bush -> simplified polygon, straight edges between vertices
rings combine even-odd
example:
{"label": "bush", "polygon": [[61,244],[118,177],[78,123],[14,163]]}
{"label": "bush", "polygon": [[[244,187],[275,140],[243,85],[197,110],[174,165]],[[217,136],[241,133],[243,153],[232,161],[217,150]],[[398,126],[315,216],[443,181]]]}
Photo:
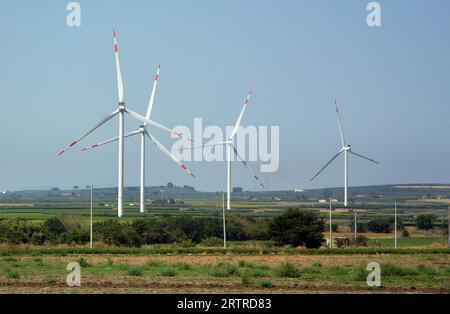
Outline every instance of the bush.
{"label": "bush", "polygon": [[162,270],[161,269],[161,273],[163,276],[172,277],[177,275],[177,271],[173,268],[166,268]]}
{"label": "bush", "polygon": [[424,214],[422,215],[418,215],[416,219],[416,225],[417,229],[429,230],[433,228],[433,219],[435,218],[434,215],[430,214]]}
{"label": "bush", "polygon": [[250,284],[250,278],[251,280],[250,271],[248,268],[244,268],[241,272],[240,274],[241,282],[242,285],[246,285],[246,286]]}
{"label": "bush", "polygon": [[286,261],[287,262],[282,263],[276,270],[276,274],[280,277],[291,278],[296,278],[300,277],[301,274],[299,269],[294,265]]}
{"label": "bush", "polygon": [[143,241],[139,234],[134,230],[134,228],[127,223],[120,223],[119,221],[110,219],[99,223],[94,224],[94,229],[96,233],[98,233],[103,242],[110,245],[123,246],[133,246],[137,247],[141,245]]}
{"label": "bush", "polygon": [[190,248],[195,246],[195,245],[192,241],[191,239],[186,239],[184,240],[180,243],[179,244],[180,247],[185,248]]}
{"label": "bush", "polygon": [[338,248],[342,248],[345,247],[350,246],[351,242],[351,240],[349,238],[345,237],[334,238],[335,243]]}
{"label": "bush", "polygon": [[289,209],[283,213],[283,214],[272,219],[269,224],[269,233],[272,239],[283,244],[289,244],[295,246],[304,246],[308,248],[319,248],[325,240],[322,233],[324,230],[324,223],[315,213],[303,210],[295,209]]}
{"label": "bush", "polygon": [[438,271],[437,271],[433,268],[429,266],[421,264],[422,265],[418,265],[417,268],[418,272],[419,272],[428,276],[434,276],[438,275]]}
{"label": "bush", "polygon": [[238,275],[238,271],[236,267],[230,264],[226,263],[217,263],[217,264],[213,266],[210,272],[210,275],[216,277],[226,277]]}
{"label": "bush", "polygon": [[192,268],[190,264],[179,262],[181,263],[177,263],[176,262],[175,267],[181,270],[190,270]]}
{"label": "bush", "polygon": [[263,280],[259,281],[259,286],[265,288],[271,288],[273,285],[271,281],[267,279],[261,279]]}
{"label": "bush", "polygon": [[89,267],[90,265],[84,258],[80,258],[78,261],[78,262],[81,268],[82,267]]}
{"label": "bush", "polygon": [[12,279],[19,279],[21,277],[20,274],[20,273],[13,271],[15,272],[8,272],[6,275],[7,278]]}
{"label": "bush", "polygon": [[[365,267],[361,266],[359,266],[353,271],[352,278],[355,281],[364,281],[364,283],[367,279],[368,274],[369,274]],[[383,276],[383,273],[382,274]]]}
{"label": "bush", "polygon": [[413,276],[418,274],[418,272],[414,269],[402,266],[392,264],[388,263],[389,264],[385,264],[381,265],[381,275],[384,276]]}
{"label": "bush", "polygon": [[214,247],[220,246],[223,245],[223,239],[221,239],[217,237],[208,237],[201,242],[203,246]]}
{"label": "bush", "polygon": [[402,233],[402,237],[409,238],[410,236],[409,232],[406,228],[404,230],[403,228],[401,235]]}
{"label": "bush", "polygon": [[358,234],[354,240],[353,238],[353,245],[358,246],[367,246],[368,244],[368,238],[366,236]]}
{"label": "bush", "polygon": [[128,268],[127,273],[130,276],[143,276],[143,272],[144,272],[142,268],[140,267],[135,266],[133,267]]}
{"label": "bush", "polygon": [[79,244],[85,244],[89,242],[90,240],[90,235],[89,231],[81,230],[73,230],[68,232],[62,233],[59,237],[55,242],[60,243],[70,244],[74,243]]}

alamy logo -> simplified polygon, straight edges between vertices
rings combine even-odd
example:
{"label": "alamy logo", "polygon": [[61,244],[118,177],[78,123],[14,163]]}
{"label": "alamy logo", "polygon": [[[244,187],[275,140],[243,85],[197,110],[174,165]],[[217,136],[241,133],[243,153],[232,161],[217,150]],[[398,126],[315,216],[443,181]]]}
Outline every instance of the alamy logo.
{"label": "alamy logo", "polygon": [[[195,118],[193,133],[189,127],[181,125],[174,128],[185,137],[192,139],[193,143],[180,138],[171,148],[171,152],[177,159],[187,161],[227,161],[229,156],[231,161],[256,161],[261,163],[259,171],[265,173],[278,171],[279,165],[279,126],[246,126],[248,127],[239,126],[234,133],[235,126],[227,126],[224,133],[222,128],[216,125],[211,125],[204,127],[202,118]],[[232,153],[227,157],[227,147],[230,143],[232,148]]]}
{"label": "alamy logo", "polygon": [[70,12],[67,16],[66,19],[66,24],[70,27],[80,27],[81,25],[81,7],[79,3],[77,2],[71,2],[67,4],[66,9],[66,10]]}
{"label": "alamy logo", "polygon": [[381,25],[381,7],[379,3],[377,2],[369,2],[366,8],[369,13],[366,20],[368,26],[371,27],[380,27]]}
{"label": "alamy logo", "polygon": [[367,265],[367,271],[371,271],[367,277],[366,281],[368,287],[380,287],[381,285],[381,268],[379,264],[375,262],[372,262]]}
{"label": "alamy logo", "polygon": [[81,266],[76,262],[72,262],[67,265],[66,270],[70,271],[66,278],[66,282],[69,287],[80,287],[81,285]]}

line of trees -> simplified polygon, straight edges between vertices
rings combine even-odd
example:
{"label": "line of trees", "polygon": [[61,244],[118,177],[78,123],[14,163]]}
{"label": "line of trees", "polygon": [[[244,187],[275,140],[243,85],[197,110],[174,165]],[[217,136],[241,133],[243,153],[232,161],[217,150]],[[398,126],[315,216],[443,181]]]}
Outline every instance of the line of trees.
{"label": "line of trees", "polygon": [[[166,216],[138,219],[124,222],[116,219],[111,219],[95,223],[93,227],[94,239],[109,245],[138,247],[143,245],[181,242],[202,243],[220,243],[223,235],[223,227],[221,218],[201,217],[183,216]],[[296,209],[291,209],[278,216],[271,219],[231,216],[227,218],[227,239],[231,241],[256,240],[271,240],[280,244],[309,247],[320,247],[324,241],[322,234],[325,224],[315,213]],[[18,218],[8,219],[0,222],[0,242],[6,242],[16,244],[32,244],[36,245],[51,244],[85,244],[89,242],[89,228],[78,216],[63,216],[47,219],[40,225]]]}

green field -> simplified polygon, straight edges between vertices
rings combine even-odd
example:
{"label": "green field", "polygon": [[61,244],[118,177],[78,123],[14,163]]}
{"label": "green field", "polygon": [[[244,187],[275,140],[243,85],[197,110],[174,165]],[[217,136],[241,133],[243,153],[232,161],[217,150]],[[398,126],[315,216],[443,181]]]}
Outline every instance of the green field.
{"label": "green field", "polygon": [[[442,237],[430,236],[428,237],[418,237],[402,238],[398,238],[398,243],[397,241],[399,247],[416,247],[431,246],[434,244],[439,244],[445,246],[448,240],[448,237]],[[394,247],[394,239],[386,239],[382,238],[380,239],[373,239],[368,242],[371,243],[378,244],[382,247]]]}

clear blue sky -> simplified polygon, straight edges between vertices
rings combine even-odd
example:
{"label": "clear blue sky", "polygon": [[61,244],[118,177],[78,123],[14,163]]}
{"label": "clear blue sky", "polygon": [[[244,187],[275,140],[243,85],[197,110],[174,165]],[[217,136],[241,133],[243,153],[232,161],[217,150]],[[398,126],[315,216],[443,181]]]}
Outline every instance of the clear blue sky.
{"label": "clear blue sky", "polygon": [[[58,186],[63,187],[93,183],[98,186],[115,186],[117,173],[117,145],[112,145],[87,154],[75,149],[58,159],[57,151],[118,105],[112,41],[112,28],[118,31],[127,105],[137,112],[145,112],[156,64],[161,63],[161,78],[154,109],[154,119],[169,126],[192,125],[194,117],[203,117],[206,124],[233,125],[248,88],[253,87],[254,98],[243,120],[244,125],[279,125],[281,135],[280,168],[278,172],[262,176],[269,189],[307,188],[341,186],[343,161],[339,159],[310,185],[309,179],[340,147],[333,101],[336,97],[341,105],[346,136],[355,151],[381,161],[380,167],[355,158],[350,159],[350,185],[431,182],[450,182],[450,158],[450,3],[446,1],[382,1],[382,28],[374,29],[366,26],[366,1],[233,0],[227,1],[81,1],[82,24],[79,29],[66,26],[66,1],[2,1],[0,5],[0,36],[1,40],[0,87],[2,104],[0,108],[0,190]],[[148,186],[169,183],[193,185],[200,190],[225,190],[225,163],[192,162],[187,165],[199,176],[195,180],[183,173],[171,160],[149,145],[147,166]],[[138,139],[127,141],[125,184],[139,185],[139,158]],[[258,190],[240,164],[234,163],[233,185]],[[118,124],[116,119],[81,143],[91,144],[115,134]],[[174,141],[156,130],[155,135],[169,148]],[[126,129],[133,129],[139,124],[126,119]]]}

